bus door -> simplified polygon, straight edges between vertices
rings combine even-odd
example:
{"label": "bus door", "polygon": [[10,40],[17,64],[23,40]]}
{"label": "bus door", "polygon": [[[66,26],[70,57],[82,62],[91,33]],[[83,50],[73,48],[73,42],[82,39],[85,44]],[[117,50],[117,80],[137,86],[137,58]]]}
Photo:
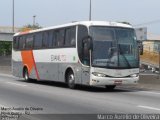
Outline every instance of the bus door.
{"label": "bus door", "polygon": [[90,52],[88,48],[88,43],[87,42],[83,42],[82,53],[83,58],[82,61],[83,62],[82,69],[82,83],[85,84],[89,84],[90,78],[90,53],[88,52]]}

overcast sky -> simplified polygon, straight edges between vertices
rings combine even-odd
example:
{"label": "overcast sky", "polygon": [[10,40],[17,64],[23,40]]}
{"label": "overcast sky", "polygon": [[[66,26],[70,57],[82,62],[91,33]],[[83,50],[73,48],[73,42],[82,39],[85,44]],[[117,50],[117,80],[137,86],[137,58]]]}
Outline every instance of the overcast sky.
{"label": "overcast sky", "polygon": [[[88,20],[89,12],[89,0],[15,0],[15,25],[19,27],[28,24],[33,24],[33,15],[36,15],[36,22],[40,24],[40,25],[44,27],[49,26],[66,23],[73,21]],[[138,27],[143,27],[147,26],[149,32],[160,35],[160,0],[92,0],[92,20],[113,21],[125,21],[129,22],[133,25],[142,24],[142,26],[135,26]],[[12,1],[14,0],[1,0],[0,3],[0,26],[12,26]],[[153,23],[148,24],[144,24],[142,23],[149,23],[147,22],[151,22]]]}

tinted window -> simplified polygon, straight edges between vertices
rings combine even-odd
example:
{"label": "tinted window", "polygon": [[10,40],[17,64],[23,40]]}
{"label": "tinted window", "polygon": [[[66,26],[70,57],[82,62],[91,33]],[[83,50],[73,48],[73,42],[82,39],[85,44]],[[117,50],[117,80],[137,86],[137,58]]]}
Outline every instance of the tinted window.
{"label": "tinted window", "polygon": [[16,51],[17,50],[19,46],[17,45],[19,45],[18,42],[18,37],[14,37],[13,40],[13,47]]}
{"label": "tinted window", "polygon": [[34,44],[34,48],[41,48],[42,46],[42,40],[43,36],[42,38],[42,33],[36,33],[35,36]]}
{"label": "tinted window", "polygon": [[110,41],[114,40],[114,31],[113,30],[106,27],[90,27],[90,31],[91,35],[93,38],[93,39],[97,41],[97,40],[102,41],[106,40],[104,41]]}
{"label": "tinted window", "polygon": [[72,28],[68,28],[66,29],[65,42],[65,46],[75,46],[76,44],[76,27],[70,27]]}
{"label": "tinted window", "polygon": [[19,39],[19,49],[23,49],[21,50],[25,49],[25,36],[20,36]]}
{"label": "tinted window", "polygon": [[46,48],[48,47],[48,39],[49,41],[48,36],[48,32],[44,32],[43,37],[43,47]]}
{"label": "tinted window", "polygon": [[64,40],[65,30],[63,29],[59,30],[57,30],[56,33],[56,43],[57,47],[60,47],[64,46]]}
{"label": "tinted window", "polygon": [[33,35],[28,35],[26,38],[26,49],[32,49],[33,45]]}
{"label": "tinted window", "polygon": [[48,36],[48,46],[50,49],[53,45],[53,31],[49,31]]}
{"label": "tinted window", "polygon": [[79,26],[78,29],[78,54],[80,59],[82,63],[88,65],[88,60],[86,63],[84,56],[85,48],[85,44],[83,49],[83,39],[88,36],[88,30],[86,26]]}
{"label": "tinted window", "polygon": [[57,36],[56,32],[53,31],[52,34],[53,35],[52,42],[52,46],[55,47],[56,46],[56,42]]}

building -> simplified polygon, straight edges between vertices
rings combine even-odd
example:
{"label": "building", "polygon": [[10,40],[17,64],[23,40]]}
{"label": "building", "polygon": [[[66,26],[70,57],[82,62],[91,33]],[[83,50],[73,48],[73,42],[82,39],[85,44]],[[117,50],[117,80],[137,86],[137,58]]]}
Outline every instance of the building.
{"label": "building", "polygon": [[[14,33],[12,31],[12,27],[3,27],[5,26],[2,27],[1,25],[0,30],[0,56],[4,56],[11,55],[12,46],[12,42]],[[15,32],[18,32],[20,29],[21,28],[15,28]]]}
{"label": "building", "polygon": [[154,73],[157,70],[159,70],[160,62],[160,53],[159,55],[160,51],[160,35],[156,35],[149,33],[147,35],[147,40],[143,41],[143,55],[140,56],[141,65],[146,69],[151,69]]}
{"label": "building", "polygon": [[[0,26],[0,41],[12,41],[13,37],[13,33],[14,34],[12,31],[12,27],[8,27]],[[18,32],[20,29],[21,28],[15,28],[15,32]]]}

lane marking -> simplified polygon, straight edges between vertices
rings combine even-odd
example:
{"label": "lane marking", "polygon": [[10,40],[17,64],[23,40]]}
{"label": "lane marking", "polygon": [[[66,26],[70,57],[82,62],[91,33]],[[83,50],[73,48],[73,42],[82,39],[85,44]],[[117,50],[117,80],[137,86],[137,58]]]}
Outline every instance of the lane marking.
{"label": "lane marking", "polygon": [[11,82],[5,82],[8,84],[20,86],[25,87],[28,85],[19,84]]}
{"label": "lane marking", "polygon": [[160,111],[160,109],[158,108],[151,107],[149,106],[144,106],[140,105],[137,107],[148,109],[153,110]]}

